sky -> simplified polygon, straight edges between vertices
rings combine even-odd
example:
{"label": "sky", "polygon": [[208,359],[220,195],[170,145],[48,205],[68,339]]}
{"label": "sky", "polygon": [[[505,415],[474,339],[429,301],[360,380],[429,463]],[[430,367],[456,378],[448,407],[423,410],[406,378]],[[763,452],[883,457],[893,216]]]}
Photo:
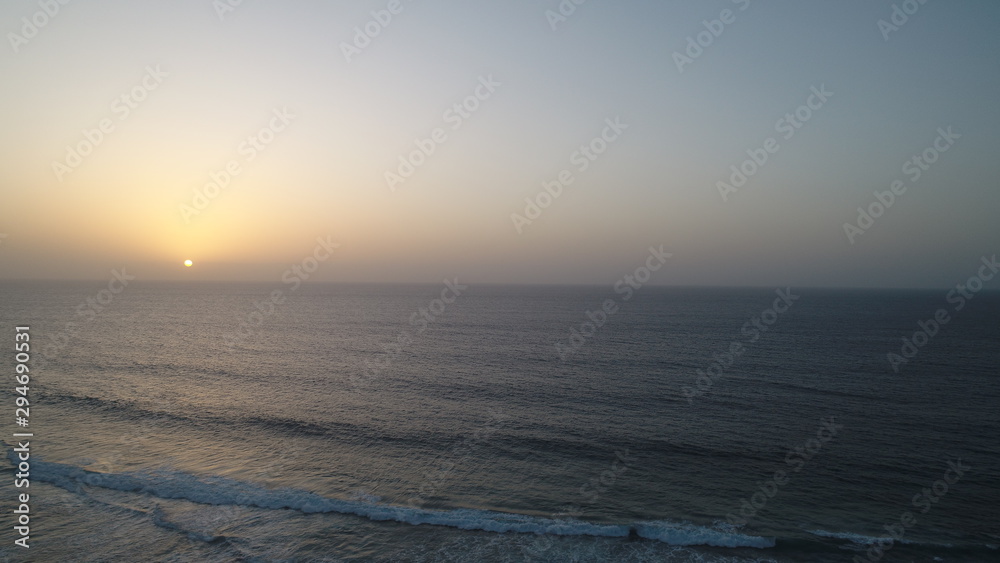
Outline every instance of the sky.
{"label": "sky", "polygon": [[280,0],[97,0],[86,2],[8,0],[0,4],[0,77],[0,279],[104,279],[121,267],[141,279],[277,281],[291,265],[316,266],[308,281],[437,283],[452,276],[471,283],[608,284],[644,264],[652,246],[672,255],[650,283],[661,285],[873,287],[950,287],[974,274],[982,258],[1000,251],[998,171],[1000,75],[1000,4],[984,0],[810,0],[587,1]]}

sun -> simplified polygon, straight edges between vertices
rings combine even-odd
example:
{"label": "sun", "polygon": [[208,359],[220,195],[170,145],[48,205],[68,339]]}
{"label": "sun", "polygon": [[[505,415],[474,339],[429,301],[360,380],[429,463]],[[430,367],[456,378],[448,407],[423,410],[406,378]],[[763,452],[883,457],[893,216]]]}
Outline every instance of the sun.
{"label": "sun", "polygon": [[184,265],[187,267],[191,267],[193,264],[192,260],[188,259],[184,261]]}

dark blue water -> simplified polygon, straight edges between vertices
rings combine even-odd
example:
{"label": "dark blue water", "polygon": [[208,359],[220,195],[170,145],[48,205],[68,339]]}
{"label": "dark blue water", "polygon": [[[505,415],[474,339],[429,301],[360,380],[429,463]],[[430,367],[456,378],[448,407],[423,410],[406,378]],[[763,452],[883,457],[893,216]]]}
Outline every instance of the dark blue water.
{"label": "dark blue water", "polygon": [[[755,561],[991,561],[1000,558],[1000,404],[996,364],[1000,351],[1000,293],[980,291],[957,312],[943,291],[887,291],[641,288],[627,301],[607,287],[469,287],[437,303],[445,286],[305,285],[280,304],[265,305],[273,285],[133,283],[91,316],[75,309],[106,285],[81,283],[2,284],[3,339],[14,343],[14,325],[30,325],[35,366],[32,372],[32,561]],[[937,309],[946,309],[950,320],[912,351],[901,347]],[[0,495],[4,519],[13,522],[13,466],[9,464]],[[27,561],[8,525],[0,557]],[[895,371],[886,354],[909,356]],[[617,312],[596,314],[612,298]]]}

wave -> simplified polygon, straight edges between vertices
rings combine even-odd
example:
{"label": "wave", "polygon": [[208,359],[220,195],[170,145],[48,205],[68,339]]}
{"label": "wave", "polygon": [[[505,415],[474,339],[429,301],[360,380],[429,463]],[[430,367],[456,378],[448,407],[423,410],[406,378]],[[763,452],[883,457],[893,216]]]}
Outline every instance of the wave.
{"label": "wave", "polygon": [[355,434],[360,434],[360,430],[356,425],[335,422],[319,423],[288,418],[270,417],[251,415],[230,416],[207,414],[192,415],[174,413],[155,409],[151,406],[124,399],[101,398],[48,390],[37,392],[38,398],[47,403],[62,403],[86,406],[87,410],[105,412],[129,421],[146,420],[184,424],[213,424],[222,425],[245,424],[263,427],[285,434],[292,432],[298,435],[326,437]]}
{"label": "wave", "polygon": [[726,524],[718,524],[710,528],[683,522],[656,521],[638,523],[635,527],[637,535],[644,538],[657,540],[670,545],[685,546],[702,545],[720,547],[745,547],[766,548],[775,547],[775,539],[741,534],[735,532],[733,527]]}
{"label": "wave", "polygon": [[[141,421],[158,424],[176,424],[189,428],[200,425],[227,428],[243,425],[278,433],[283,437],[314,437],[349,445],[373,443],[403,444],[408,447],[426,446],[432,448],[459,440],[461,436],[428,430],[414,431],[369,427],[343,421],[316,421],[243,413],[177,413],[162,409],[160,405],[120,398],[102,398],[59,389],[49,389],[36,392],[39,401],[50,404],[63,404],[85,408],[90,412],[100,412],[131,423]],[[575,459],[604,460],[614,455],[612,450],[586,436],[573,436],[571,430],[555,438],[523,433],[513,434],[503,432],[500,425],[493,425],[497,432],[479,446],[503,456],[520,456],[525,449],[565,455]],[[770,462],[773,458],[763,453],[747,449],[729,450],[667,440],[660,437],[637,439],[624,434],[611,434],[603,441],[620,445],[634,451],[656,451],[664,455],[716,459],[728,459]]]}
{"label": "wave", "polygon": [[922,542],[906,539],[894,539],[887,535],[875,536],[869,536],[857,533],[849,532],[834,532],[823,530],[807,530],[808,533],[820,537],[832,539],[845,540],[857,547],[862,548],[866,548],[873,544],[891,539],[894,543],[904,545],[932,547],[947,548],[951,548],[956,547],[952,544],[942,543]]}
{"label": "wave", "polygon": [[[567,536],[626,537],[633,535],[677,546],[707,545],[711,546],[764,548],[775,546],[775,539],[743,535],[723,527],[711,528],[685,523],[661,521],[641,522],[633,524],[602,524],[570,519],[557,519],[476,509],[431,510],[413,507],[382,504],[363,500],[344,500],[325,497],[308,491],[293,489],[270,489],[254,484],[218,476],[202,477],[178,471],[158,471],[115,473],[101,473],[66,464],[32,460],[32,476],[75,493],[85,494],[85,486],[148,494],[162,499],[182,499],[201,504],[250,506],[265,509],[291,509],[306,513],[334,513],[356,515],[375,521],[392,521],[414,525],[424,524],[450,527],[465,530],[528,533]],[[155,514],[154,523],[166,527],[172,526],[159,514]],[[16,452],[9,448],[8,459],[17,464]],[[200,538],[210,542],[213,537]]]}
{"label": "wave", "polygon": [[167,530],[174,531],[185,534],[189,539],[211,543],[219,541],[221,539],[225,539],[224,537],[191,530],[177,523],[169,520],[162,508],[156,507],[149,513],[150,518],[154,525]]}

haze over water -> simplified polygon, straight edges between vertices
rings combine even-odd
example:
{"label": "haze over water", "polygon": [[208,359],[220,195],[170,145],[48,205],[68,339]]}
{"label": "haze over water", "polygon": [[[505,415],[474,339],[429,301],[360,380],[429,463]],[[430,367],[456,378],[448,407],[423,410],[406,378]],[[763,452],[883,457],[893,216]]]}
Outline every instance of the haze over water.
{"label": "haze over water", "polygon": [[995,361],[1000,350],[996,209],[1000,5],[969,0],[612,2],[556,0],[537,2],[185,0],[166,2],[16,0],[1,5],[0,95],[0,329],[10,390],[3,404],[7,461],[0,484],[0,561],[740,561],[996,561],[1000,544],[1000,421]]}
{"label": "haze over water", "polygon": [[[0,94],[8,123],[0,137],[2,278],[99,279],[127,264],[145,279],[271,281],[311,251],[316,236],[342,243],[336,263],[324,265],[315,281],[438,283],[447,274],[479,283],[609,283],[631,269],[649,245],[665,244],[676,262],[656,284],[857,287],[950,287],[981,257],[998,247],[995,148],[998,142],[997,6],[987,2],[760,2],[752,1],[583,3],[563,17],[559,2],[400,2],[391,15],[387,2],[245,2],[229,10],[225,1],[68,3],[48,18],[35,2],[7,2],[0,10],[9,45],[0,61],[8,86]],[[844,224],[855,224],[896,180],[906,189],[863,234],[849,237]],[[733,184],[733,167],[752,172],[768,139],[774,139],[764,164],[724,200],[717,183]],[[564,190],[527,225],[530,201],[545,204],[544,186],[569,180]],[[47,22],[29,39],[33,18]],[[959,136],[941,143],[939,128]],[[628,129],[608,129],[609,119]]]}

